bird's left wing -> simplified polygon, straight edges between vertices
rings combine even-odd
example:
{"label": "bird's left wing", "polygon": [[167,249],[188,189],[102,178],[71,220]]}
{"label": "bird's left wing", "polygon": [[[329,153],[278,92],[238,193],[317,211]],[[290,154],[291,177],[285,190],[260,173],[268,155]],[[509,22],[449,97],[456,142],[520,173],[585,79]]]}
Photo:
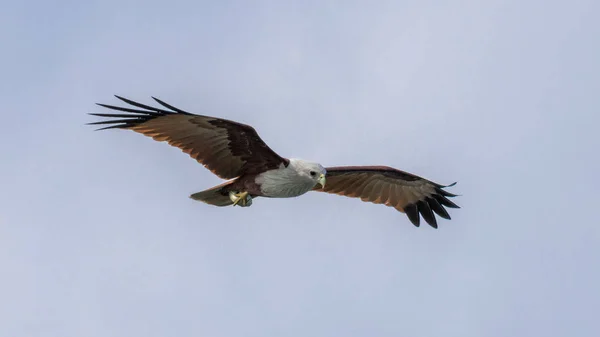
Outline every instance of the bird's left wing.
{"label": "bird's left wing", "polygon": [[325,188],[315,187],[314,191],[318,191],[359,198],[363,201],[393,207],[399,211],[405,213],[413,224],[418,227],[420,223],[420,215],[432,227],[437,228],[437,223],[434,213],[443,218],[450,220],[450,216],[444,207],[455,208],[460,208],[447,198],[457,196],[442,189],[453,185],[444,186],[430,181],[415,175],[386,166],[352,166],[348,167],[333,167],[327,168]]}
{"label": "bird's left wing", "polygon": [[97,104],[103,107],[122,112],[117,114],[113,113],[92,113],[91,115],[110,118],[104,121],[88,123],[94,125],[109,125],[99,130],[112,128],[129,129],[159,141],[165,141],[187,153],[215,174],[224,179],[232,179],[243,174],[254,173],[289,165],[289,160],[280,156],[268,147],[266,143],[261,139],[255,129],[251,126],[220,118],[193,114],[174,107],[154,97],[154,100],[164,108],[151,107],[116,95],[118,99],[134,107],[124,107],[102,104]]}

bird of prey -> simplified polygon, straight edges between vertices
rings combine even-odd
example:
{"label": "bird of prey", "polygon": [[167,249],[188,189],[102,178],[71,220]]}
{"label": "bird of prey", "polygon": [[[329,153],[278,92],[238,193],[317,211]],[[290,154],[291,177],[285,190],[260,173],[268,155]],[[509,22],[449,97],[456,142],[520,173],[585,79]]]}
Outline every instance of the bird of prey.
{"label": "bird of prey", "polygon": [[91,123],[95,125],[108,125],[97,130],[112,129],[129,129],[179,148],[222,179],[229,181],[204,191],[192,194],[190,198],[215,206],[250,206],[256,197],[281,198],[297,197],[311,191],[323,192],[358,198],[364,201],[388,206],[406,214],[414,226],[420,226],[420,215],[431,227],[438,228],[435,214],[449,220],[450,216],[444,207],[460,208],[447,198],[457,196],[443,189],[456,183],[444,186],[415,175],[386,166],[364,166],[324,167],[318,163],[283,157],[274,152],[259,136],[254,127],[229,120],[190,113],[175,107],[159,99],[152,97],[161,107],[154,107],[116,96],[120,100],[131,106],[123,107],[97,103],[98,105],[122,113],[90,113],[94,115],[110,119]]}

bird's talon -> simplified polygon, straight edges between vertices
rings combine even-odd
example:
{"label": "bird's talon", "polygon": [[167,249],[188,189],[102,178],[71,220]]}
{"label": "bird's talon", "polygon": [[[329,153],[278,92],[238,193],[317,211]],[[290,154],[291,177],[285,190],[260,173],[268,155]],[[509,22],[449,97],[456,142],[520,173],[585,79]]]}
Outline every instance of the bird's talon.
{"label": "bird's talon", "polygon": [[242,207],[250,206],[251,202],[251,198],[248,193],[249,192],[239,192],[237,193],[233,191],[232,190],[229,194],[230,198],[233,202],[233,206],[239,205]]}

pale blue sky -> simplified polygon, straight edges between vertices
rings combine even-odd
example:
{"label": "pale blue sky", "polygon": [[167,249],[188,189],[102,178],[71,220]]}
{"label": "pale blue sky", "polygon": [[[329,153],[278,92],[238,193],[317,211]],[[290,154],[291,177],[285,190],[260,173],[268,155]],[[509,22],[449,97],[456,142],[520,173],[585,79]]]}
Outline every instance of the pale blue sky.
{"label": "pale blue sky", "polygon": [[[457,1],[444,5],[431,1],[361,2],[357,1],[249,2],[111,1],[6,3],[0,13],[2,125],[0,182],[0,337],[136,336],[598,336],[600,225],[597,214],[600,162],[598,158],[600,110],[600,2],[590,1]],[[256,200],[251,208],[217,208],[189,200],[188,195],[220,183],[219,179],[177,149],[124,130],[96,132],[84,123],[96,120],[85,113],[101,111],[94,102],[117,103],[113,93],[148,103],[152,95],[189,111],[251,123],[280,155],[318,161],[324,165],[390,165],[442,183],[459,182],[451,191],[463,195],[455,200],[463,209],[451,211],[452,221],[441,220],[439,230],[412,227],[405,215],[385,207],[331,195],[311,194],[292,200]]]}

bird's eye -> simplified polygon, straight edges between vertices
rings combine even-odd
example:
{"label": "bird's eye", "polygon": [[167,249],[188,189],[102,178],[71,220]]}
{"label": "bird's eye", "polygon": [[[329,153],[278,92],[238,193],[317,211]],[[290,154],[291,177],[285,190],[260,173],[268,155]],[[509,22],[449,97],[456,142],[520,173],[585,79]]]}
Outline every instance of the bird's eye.
{"label": "bird's eye", "polygon": [[310,175],[313,176],[317,175],[316,174],[316,172],[314,171],[310,171]]}

